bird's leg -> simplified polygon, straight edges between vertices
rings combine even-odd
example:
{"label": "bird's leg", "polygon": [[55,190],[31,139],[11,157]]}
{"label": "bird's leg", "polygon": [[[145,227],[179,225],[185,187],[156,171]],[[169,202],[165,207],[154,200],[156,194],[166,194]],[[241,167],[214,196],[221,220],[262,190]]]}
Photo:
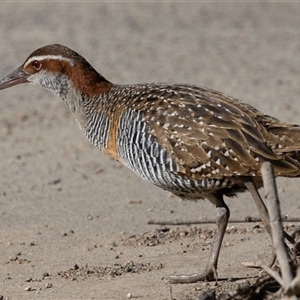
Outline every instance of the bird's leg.
{"label": "bird's leg", "polygon": [[[270,235],[271,237],[271,230],[269,217],[267,209],[255,185],[252,179],[252,178],[244,184],[246,187],[251,194],[258,210],[260,216],[263,224]],[[290,243],[296,247],[296,243],[294,239],[294,238],[284,231],[283,230],[284,236]]]}
{"label": "bird's leg", "polygon": [[174,275],[166,276],[162,279],[168,280],[168,282],[173,284],[182,283],[194,283],[203,280],[213,280],[213,279],[217,280],[217,267],[218,259],[222,242],[226,229],[230,213],[229,209],[225,203],[221,194],[216,195],[209,195],[208,199],[216,206],[217,219],[216,217],[217,230],[213,242],[208,262],[204,271],[205,272],[186,275]]}
{"label": "bird's leg", "polygon": [[263,224],[265,227],[268,233],[271,235],[271,230],[268,212],[266,207],[254,183],[251,177],[245,184],[246,187],[251,194],[257,208]]}

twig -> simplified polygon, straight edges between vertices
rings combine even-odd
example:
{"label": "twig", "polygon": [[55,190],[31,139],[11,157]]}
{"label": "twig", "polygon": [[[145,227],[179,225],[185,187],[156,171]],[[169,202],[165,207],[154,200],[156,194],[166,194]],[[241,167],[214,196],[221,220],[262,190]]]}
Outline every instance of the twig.
{"label": "twig", "polygon": [[259,261],[257,262],[260,267],[271,276],[283,287],[284,286],[284,282],[282,278],[280,277],[279,273],[273,270],[267,265],[262,261]]}
{"label": "twig", "polygon": [[291,283],[287,292],[288,294],[289,292],[292,293],[294,295],[299,295],[300,293],[300,269],[298,266],[296,276]]}
{"label": "twig", "polygon": [[173,298],[172,291],[172,287],[173,286],[169,285],[169,292],[170,300],[175,300]]}
{"label": "twig", "polygon": [[[265,190],[265,197],[269,215],[270,219],[270,223],[272,235],[273,246],[277,256],[281,269],[282,275],[283,285],[285,292],[287,291],[289,286],[293,279],[293,275],[290,263],[290,261],[284,241],[284,236],[280,212],[280,206],[277,192],[275,179],[271,163],[269,162],[264,162],[261,169]],[[287,296],[292,296],[291,294]]]}
{"label": "twig", "polygon": [[[216,220],[201,220],[181,221],[177,220],[171,221],[165,220],[153,220],[151,219],[147,221],[147,224],[154,225],[175,225],[173,226],[185,225],[189,226],[190,225],[196,225],[211,224],[215,224]],[[244,223],[261,222],[261,218],[258,217],[254,217],[248,216],[244,219],[235,219],[229,220],[228,224],[229,223]],[[286,215],[282,215],[282,221],[285,222],[300,222],[300,218],[292,218]]]}

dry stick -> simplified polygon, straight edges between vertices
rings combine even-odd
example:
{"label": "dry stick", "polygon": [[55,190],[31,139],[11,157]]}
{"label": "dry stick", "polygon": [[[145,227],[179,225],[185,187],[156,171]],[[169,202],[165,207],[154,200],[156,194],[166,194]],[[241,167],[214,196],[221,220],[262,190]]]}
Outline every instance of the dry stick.
{"label": "dry stick", "polygon": [[[182,221],[175,220],[173,221],[168,221],[160,220],[162,221],[154,220],[151,219],[147,221],[147,224],[154,225],[173,225],[177,226],[182,225],[196,225],[211,224],[215,224],[216,220],[202,220]],[[261,222],[261,218],[248,216],[244,220],[236,219],[229,220],[228,224],[229,223],[240,223]],[[282,221],[285,222],[300,222],[300,218],[290,218],[289,216],[283,215],[282,217]]]}
{"label": "dry stick", "polygon": [[170,300],[174,300],[172,294],[172,287],[173,286],[169,285],[169,292]]}
{"label": "dry stick", "polygon": [[273,245],[275,251],[281,268],[283,282],[285,291],[287,290],[293,278],[291,266],[289,262],[290,261],[284,241],[284,235],[282,226],[280,210],[280,206],[277,192],[275,179],[272,166],[270,162],[264,162],[261,169],[265,190],[265,197],[270,220],[270,224],[271,228]]}
{"label": "dry stick", "polygon": [[281,278],[279,273],[272,269],[262,261],[259,261],[257,262],[262,269],[271,276],[283,287],[284,287],[284,283],[282,278]]}

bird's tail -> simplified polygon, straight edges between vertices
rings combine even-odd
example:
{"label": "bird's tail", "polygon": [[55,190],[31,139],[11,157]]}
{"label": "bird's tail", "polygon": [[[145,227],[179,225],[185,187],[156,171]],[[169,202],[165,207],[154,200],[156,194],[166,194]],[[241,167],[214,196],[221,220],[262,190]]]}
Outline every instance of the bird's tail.
{"label": "bird's tail", "polygon": [[[283,123],[284,124],[277,124],[277,126],[273,126],[268,128],[268,130],[272,135],[276,136],[277,144],[273,146],[273,152],[280,156],[286,161],[295,166],[299,168],[299,174],[300,172],[300,126]],[[297,172],[289,176],[293,177],[300,177]]]}

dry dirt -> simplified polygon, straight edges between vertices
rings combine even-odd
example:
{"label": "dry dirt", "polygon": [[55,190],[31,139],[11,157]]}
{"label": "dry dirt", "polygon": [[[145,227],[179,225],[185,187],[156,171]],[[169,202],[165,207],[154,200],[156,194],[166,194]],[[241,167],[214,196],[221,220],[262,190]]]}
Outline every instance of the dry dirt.
{"label": "dry dirt", "polygon": [[[164,275],[174,273],[187,273],[204,270],[215,228],[214,224],[191,226],[161,226],[147,225],[147,220],[198,220],[215,218],[215,208],[208,202],[185,202],[144,182],[124,167],[111,160],[90,145],[78,128],[64,103],[43,89],[27,85],[0,91],[0,164],[1,168],[0,189],[0,294],[3,299],[159,299],[171,299],[170,286],[161,279]],[[299,123],[300,69],[300,5],[296,3],[122,3],[1,3],[0,18],[0,36],[1,78],[19,66],[34,49],[52,43],[61,43],[81,53],[106,78],[116,83],[130,83],[159,81],[191,83],[216,89],[248,102],[268,114],[273,115],[287,122]],[[219,293],[252,283],[261,270],[244,268],[241,263],[247,261],[256,261],[259,257],[268,263],[272,256],[272,249],[269,237],[259,224],[230,224],[222,247],[218,270],[219,276],[218,286],[213,282],[171,286],[173,300],[196,299],[203,291],[214,289]],[[279,179],[278,184],[283,212],[297,218],[300,208],[298,197],[300,190],[296,179]],[[258,215],[248,193],[227,201],[233,220]]]}

